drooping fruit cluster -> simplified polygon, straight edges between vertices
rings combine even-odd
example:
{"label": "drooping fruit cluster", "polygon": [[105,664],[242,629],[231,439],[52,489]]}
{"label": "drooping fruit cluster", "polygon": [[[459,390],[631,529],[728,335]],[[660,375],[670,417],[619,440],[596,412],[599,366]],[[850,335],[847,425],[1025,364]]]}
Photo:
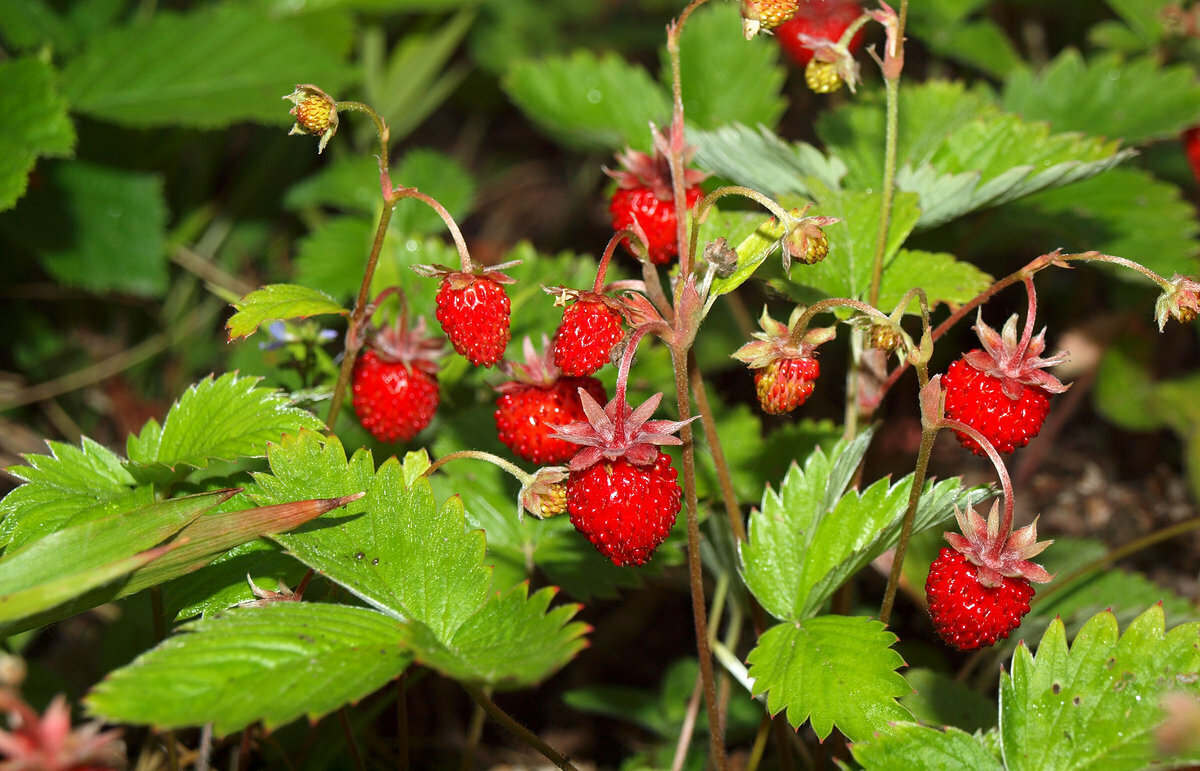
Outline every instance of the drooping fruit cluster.
{"label": "drooping fruit cluster", "polygon": [[[1065,360],[1065,352],[1045,359],[1040,356],[1045,350],[1045,330],[1033,337],[1031,324],[1027,323],[1022,338],[1017,339],[1017,315],[1011,316],[1000,334],[984,323],[980,315],[975,327],[984,348],[972,350],[951,365],[941,381],[945,396],[945,416],[978,430],[1001,453],[1010,453],[1022,446],[1039,433],[1049,409],[1049,396],[1065,391],[1069,387],[1045,370]],[[983,448],[967,433],[955,431],[961,445],[978,455],[984,454]]]}
{"label": "drooping fruit cluster", "polygon": [[[503,367],[513,379],[495,388],[500,394],[494,415],[500,440],[519,457],[532,463],[543,464],[560,463],[572,458],[579,445],[553,437],[556,427],[587,419],[579,400],[579,389],[583,390],[599,402],[607,399],[604,387],[593,377],[563,377],[548,352],[538,355],[527,337],[524,346],[525,361],[521,363],[508,363]],[[544,340],[544,348],[548,348],[548,342]]]}
{"label": "drooping fruit cluster", "polygon": [[1007,637],[1029,611],[1034,591],[1031,582],[1046,583],[1053,578],[1043,567],[1028,561],[1046,548],[1052,541],[1037,542],[1035,523],[1010,533],[1011,516],[1008,528],[1001,527],[998,521],[998,504],[994,504],[987,522],[969,507],[965,512],[955,510],[963,534],[947,532],[945,536],[951,547],[943,548],[932,564],[925,586],[930,615],[936,630],[943,641],[959,650],[966,651],[991,645]]}
{"label": "drooping fruit cluster", "polygon": [[567,376],[582,376],[594,373],[607,363],[613,348],[624,336],[622,314],[598,297],[587,293],[564,309],[562,321],[554,337],[554,362]]}
{"label": "drooping fruit cluster", "polygon": [[436,374],[443,341],[428,338],[424,319],[420,318],[412,330],[406,330],[403,324],[387,327],[375,333],[355,362],[352,377],[352,403],[361,423],[377,440],[385,442],[402,442],[411,440],[431,422],[439,403],[440,395]]}
{"label": "drooping fruit cluster", "polygon": [[571,522],[599,551],[618,566],[643,565],[667,537],[681,507],[681,493],[670,457],[659,450],[661,444],[679,444],[681,440],[670,435],[683,426],[682,422],[648,420],[663,396],[660,392],[633,411],[619,387],[618,395],[603,408],[587,394],[580,396],[588,420],[564,426],[557,436],[584,446],[571,459],[567,490],[567,504]]}
{"label": "drooping fruit cluster", "polygon": [[804,309],[799,306],[794,313],[790,324],[786,325],[771,318],[765,308],[760,319],[761,332],[754,333],[755,341],[745,344],[734,353],[733,357],[745,363],[753,370],[756,392],[762,409],[769,414],[784,414],[802,405],[812,395],[820,370],[815,354],[817,346],[833,338],[836,331],[832,328],[818,328],[804,331],[794,343],[790,329]]}
{"label": "drooping fruit cluster", "polygon": [[[814,52],[813,40],[822,40],[836,43],[850,26],[862,13],[862,9],[857,2],[850,0],[807,0],[799,3],[794,16],[777,27],[774,33],[784,51],[798,66],[805,67],[813,60]],[[861,46],[863,34],[861,28],[851,39],[847,47],[852,54],[858,51]]]}
{"label": "drooping fruit cluster", "polygon": [[[617,188],[610,202],[609,211],[614,232],[625,229],[636,230],[635,223],[641,228],[647,238],[649,262],[659,265],[667,263],[678,254],[677,224],[672,179],[664,139],[656,133],[654,154],[650,155],[629,149],[616,157],[621,167],[617,170],[605,170],[617,183]],[[697,170],[689,169],[684,173],[686,208],[693,207],[702,194],[699,184],[707,175]],[[689,148],[685,153],[685,164],[689,159],[693,151]]]}

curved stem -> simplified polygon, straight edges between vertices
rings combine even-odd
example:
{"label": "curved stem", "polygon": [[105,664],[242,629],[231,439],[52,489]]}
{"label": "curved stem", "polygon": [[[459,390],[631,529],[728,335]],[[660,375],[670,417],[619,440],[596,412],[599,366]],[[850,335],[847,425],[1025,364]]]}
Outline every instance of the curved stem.
{"label": "curved stem", "polygon": [[938,428],[923,428],[921,442],[908,503],[899,538],[894,553],[888,580],[880,610],[879,619],[884,625],[888,624],[901,578],[904,556],[911,536],[917,508],[924,485],[931,455]]}
{"label": "curved stem", "polygon": [[385,200],[391,189],[389,169],[388,147],[390,140],[390,131],[381,116],[370,106],[360,102],[352,101],[336,102],[335,107],[338,111],[352,111],[366,113],[374,122],[380,146],[380,153],[378,157],[381,179],[381,187]]}
{"label": "curved stem", "polygon": [[730,526],[735,538],[739,543],[748,540],[728,463],[723,448],[712,409],[708,399],[706,386],[693,357],[689,357],[689,375],[692,390],[717,473],[724,506]]}
{"label": "curved stem", "polygon": [[817,314],[840,307],[849,307],[884,321],[890,321],[889,317],[872,305],[856,300],[845,298],[831,298],[817,302],[806,308],[793,326],[789,333],[787,344],[793,346],[798,345],[802,342],[809,323]]}
{"label": "curved stem", "polygon": [[627,229],[623,229],[615,233],[610,239],[601,257],[592,291],[597,294],[602,293],[606,271],[617,246],[627,239],[636,240],[639,244],[643,243],[634,231]]}
{"label": "curved stem", "polygon": [[976,429],[962,422],[942,417],[937,423],[937,428],[948,428],[968,435],[983,449],[993,464],[1000,479],[1004,498],[1004,504],[1001,524],[998,532],[1002,535],[994,541],[993,551],[997,556],[1006,542],[1007,535],[1011,532],[1013,520],[1014,498],[1011,480],[1006,467],[992,443]]}
{"label": "curved stem", "polygon": [[522,741],[535,749],[561,769],[568,771],[579,771],[565,756],[559,753],[526,728],[516,721],[497,705],[476,685],[469,683],[460,683],[470,696],[488,715]]}
{"label": "curved stem", "polygon": [[1089,262],[1103,262],[1128,268],[1140,273],[1158,285],[1164,290],[1170,289],[1170,282],[1155,272],[1134,261],[1119,257],[1095,252],[1086,252],[1072,255],[1060,255],[1058,259],[1064,262],[1076,261]]}
{"label": "curved stem", "polygon": [[472,261],[464,238],[458,225],[446,209],[435,199],[417,189],[400,186],[393,190],[393,205],[400,200],[406,198],[412,198],[422,201],[432,208],[441,218],[446,225],[454,241],[460,257],[461,271],[466,272],[474,271],[475,267]]}
{"label": "curved stem", "polygon": [[508,472],[524,485],[532,482],[532,476],[506,459],[485,451],[463,450],[443,455],[432,463],[429,468],[424,471],[422,475],[428,477],[443,466],[452,461],[462,459],[473,459],[487,461]]}
{"label": "curved stem", "polygon": [[893,205],[898,137],[898,119],[899,77],[885,79],[886,107],[886,125],[884,171],[881,193],[880,217],[876,240],[868,299],[873,306],[878,301]]}
{"label": "curved stem", "polygon": [[785,223],[792,215],[775,200],[751,188],[735,185],[718,187],[699,201],[696,207],[696,221],[701,224],[706,218],[709,211],[719,199],[733,195],[739,195],[760,204],[774,215],[781,223]]}

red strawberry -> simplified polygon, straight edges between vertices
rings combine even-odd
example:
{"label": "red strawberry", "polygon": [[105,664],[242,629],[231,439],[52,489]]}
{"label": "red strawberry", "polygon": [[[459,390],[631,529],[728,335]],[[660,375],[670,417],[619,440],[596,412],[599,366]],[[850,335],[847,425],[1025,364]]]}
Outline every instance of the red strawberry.
{"label": "red strawberry", "polygon": [[[817,328],[798,333],[800,341],[794,342],[790,323],[786,325],[771,318],[765,308],[759,322],[764,331],[754,333],[755,341],[745,344],[734,353],[733,357],[747,364],[754,372],[756,391],[762,409],[769,414],[783,414],[798,408],[811,396],[820,370],[815,355],[817,346],[833,338],[834,328]],[[803,306],[799,306],[793,313],[792,323],[796,323]]]}
{"label": "red strawberry", "polygon": [[931,566],[925,588],[931,617],[937,633],[949,645],[963,651],[991,645],[1008,636],[1030,609],[1029,601],[1035,593],[1030,581],[1049,582],[1053,577],[1040,566],[1028,561],[1046,548],[1051,541],[1037,542],[1035,523],[1011,533],[1011,510],[1006,517],[1006,526],[999,525],[998,505],[994,505],[986,521],[969,507],[965,512],[955,511],[963,535],[949,531],[945,536],[951,547],[943,548]]}
{"label": "red strawberry", "polygon": [[1007,637],[1030,609],[1030,600],[1036,592],[1027,578],[1003,577],[999,586],[986,587],[976,579],[976,568],[960,553],[947,547],[942,549],[930,568],[925,587],[931,618],[940,637],[949,645],[961,651],[968,651],[987,646]]}
{"label": "red strawberry", "polygon": [[618,566],[645,564],[669,534],[681,506],[681,492],[676,480],[677,474],[668,455],[660,452],[649,466],[639,466],[622,459],[597,463],[580,472],[572,471],[569,479],[567,504],[572,524],[604,555]]}
{"label": "red strawberry", "polygon": [[[794,16],[777,27],[774,32],[782,48],[797,65],[804,67],[808,65],[814,54],[812,39],[825,40],[836,43],[850,26],[862,13],[861,6],[850,0],[809,0],[800,3]],[[852,38],[847,47],[852,54],[861,47],[863,34],[861,28]]]}
{"label": "red strawberry", "polygon": [[442,344],[440,340],[430,341],[425,334],[425,323],[422,317],[410,333],[402,326],[386,328],[377,333],[355,363],[352,375],[353,405],[362,425],[380,442],[408,442],[430,423],[439,403],[439,388],[436,377],[436,359]]}
{"label": "red strawberry", "polygon": [[572,523],[599,551],[619,566],[644,564],[667,536],[679,511],[681,493],[670,458],[659,450],[659,445],[681,443],[680,438],[670,435],[683,426],[682,422],[648,420],[663,397],[659,392],[634,410],[625,402],[623,382],[618,378],[618,395],[603,408],[588,394],[580,394],[587,420],[563,426],[556,436],[583,446],[570,461],[567,488],[567,501]]}
{"label": "red strawberry", "polygon": [[567,376],[580,376],[593,374],[608,362],[612,349],[623,338],[623,318],[621,314],[600,300],[581,299],[565,308],[562,321],[554,337],[554,362]]}
{"label": "red strawberry", "polygon": [[[1017,316],[1013,315],[1000,334],[982,322],[981,315],[975,327],[984,348],[972,350],[951,365],[941,382],[945,395],[945,416],[968,425],[980,432],[1000,453],[1010,453],[1038,434],[1048,412],[1050,395],[1064,392],[1068,387],[1044,369],[1066,360],[1065,352],[1046,358],[1040,358],[1045,349],[1044,331],[1032,337],[1032,325],[1027,323],[1022,339],[1017,339]],[[985,454],[979,444],[964,432],[956,432],[960,443],[978,455]]]}
{"label": "red strawberry", "polygon": [[1195,179],[1200,183],[1200,126],[1196,126],[1188,129],[1184,132],[1182,139],[1186,156],[1192,171]]}
{"label": "red strawberry", "polygon": [[593,377],[563,377],[548,355],[537,355],[530,340],[525,338],[525,363],[505,366],[514,379],[496,388],[501,393],[494,415],[500,440],[518,456],[528,461],[542,465],[560,463],[570,459],[578,449],[578,445],[552,436],[557,427],[587,419],[579,400],[580,387],[597,400],[606,400],[605,388]]}
{"label": "red strawberry", "polygon": [[[609,210],[614,231],[625,229],[636,230],[634,223],[639,224],[645,233],[649,247],[649,260],[654,264],[665,264],[678,254],[677,223],[671,174],[665,151],[665,142],[659,134],[655,138],[656,148],[654,154],[650,155],[629,149],[616,157],[623,168],[617,171],[605,170],[619,185],[610,203]],[[698,184],[708,175],[696,170],[685,171],[686,205],[689,210],[703,194]],[[690,160],[690,148],[685,157]]]}
{"label": "red strawberry", "polygon": [[476,366],[490,367],[500,360],[510,338],[510,301],[501,282],[491,273],[474,273],[452,272],[444,277],[436,298],[436,316],[456,351]]}
{"label": "red strawberry", "polygon": [[772,362],[764,368],[755,371],[756,394],[765,413],[778,415],[789,412],[802,405],[813,392],[816,380],[819,375],[819,366],[816,358],[782,358]]}

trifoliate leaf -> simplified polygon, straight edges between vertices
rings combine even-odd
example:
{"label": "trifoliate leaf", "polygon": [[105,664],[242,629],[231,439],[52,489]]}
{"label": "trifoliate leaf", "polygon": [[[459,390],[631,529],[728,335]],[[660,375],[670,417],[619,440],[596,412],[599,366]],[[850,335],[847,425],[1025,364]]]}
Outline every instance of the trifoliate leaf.
{"label": "trifoliate leaf", "polygon": [[799,622],[780,623],[763,633],[748,658],[755,697],[766,692],[768,710],[772,715],[785,709],[788,722],[797,729],[807,720],[820,740],[826,738],[835,726],[852,742],[868,739],[894,721],[911,719],[911,715],[895,700],[911,690],[904,679],[895,670],[905,664],[899,654],[890,647],[897,639],[882,623],[865,617],[822,616]]}
{"label": "trifoliate leaf", "polygon": [[[756,41],[749,45],[738,35],[729,33],[741,26],[740,14],[732,4],[711,4],[692,16],[683,29],[679,47],[682,94],[685,115],[689,124],[705,128],[714,128],[735,122],[747,124],[773,126],[783,113],[786,103],[781,94],[787,71],[780,65],[778,47]],[[668,90],[672,82],[671,66],[663,49],[662,81]]]}
{"label": "trifoliate leaf", "polygon": [[696,148],[695,163],[698,167],[768,195],[791,193],[811,196],[807,179],[812,176],[827,188],[836,190],[847,171],[845,164],[836,157],[828,157],[815,147],[805,142],[787,142],[762,125],[754,129],[738,123],[731,123],[709,131],[689,129],[686,140]]}
{"label": "trifoliate leaf", "polygon": [[1023,66],[1006,77],[1001,99],[1005,109],[1022,115],[1028,120],[1046,120],[1058,131],[1079,131],[1095,136],[1117,137],[1132,145],[1174,136],[1195,124],[1200,110],[1200,86],[1196,82],[1193,67],[1183,64],[1165,65],[1150,55],[1126,62],[1117,54],[1104,54],[1085,62],[1077,50],[1067,49],[1038,74]]}
{"label": "trifoliate leaf", "polygon": [[1098,768],[1115,771],[1141,769],[1163,762],[1171,766],[1200,762],[1200,754],[1168,758],[1158,757],[1154,730],[1165,718],[1160,699],[1173,691],[1200,697],[1200,622],[1186,624],[1166,632],[1162,607],[1156,604],[1136,619],[1119,638],[1116,618],[1106,611],[1094,616],[1081,630],[1068,650],[1063,623],[1054,620],[1038,647],[1036,658],[1024,645],[1016,649],[1010,674],[1000,675],[1000,724],[1004,762],[1010,770]]}
{"label": "trifoliate leaf", "polygon": [[[798,620],[815,616],[838,587],[878,555],[897,543],[913,480],[911,474],[890,487],[887,479],[879,480],[861,492],[847,491],[848,479],[839,472],[851,457],[840,442],[828,457],[819,449],[808,458],[803,470],[793,465],[777,492],[766,490],[761,508],[751,513],[748,541],[741,546],[742,570],[746,585],[768,612],[782,620]],[[927,483],[918,504],[912,532],[920,532],[952,517],[954,507],[964,508],[968,502],[976,502],[985,494],[981,488],[963,488],[958,478]]]}
{"label": "trifoliate leaf", "polygon": [[0,560],[0,633],[7,635],[28,627],[23,621],[136,569],[162,554],[146,555],[147,551],[160,544],[204,512],[232,495],[229,490],[147,504],[108,517],[60,529],[21,548],[9,551]]}
{"label": "trifoliate leaf", "polygon": [[24,456],[29,466],[11,466],[7,472],[25,482],[0,500],[0,541],[10,550],[42,537],[64,526],[102,518],[118,512],[130,510],[153,500],[153,489],[136,487],[136,481],[122,465],[119,457],[90,438],[84,437],[79,447],[57,442],[48,442],[49,455],[33,454]]}
{"label": "trifoliate leaf", "polygon": [[509,69],[503,81],[504,89],[521,110],[536,124],[563,142],[577,148],[609,150],[626,145],[642,150],[650,149],[651,138],[648,124],[668,125],[671,115],[671,107],[666,93],[646,71],[611,53],[599,56],[581,49],[568,57],[558,56],[535,61],[517,61]]}
{"label": "trifoliate leaf", "polygon": [[[160,430],[156,423],[148,426],[143,440],[129,444],[132,462],[144,466],[159,466],[178,471],[181,466],[203,468],[213,459],[232,460],[241,457],[261,457],[266,454],[266,444],[286,433],[293,433],[302,428],[318,429],[324,427],[322,421],[307,411],[289,405],[287,396],[272,389],[255,387],[261,378],[240,377],[235,373],[227,373],[214,380],[209,377],[190,387],[171,408]],[[300,500],[316,496],[300,496],[288,500]]]}
{"label": "trifoliate leaf", "polygon": [[[968,262],[959,261],[951,254],[901,249],[886,266],[882,277],[878,307],[887,310],[894,308],[911,288],[918,287],[924,290],[931,309],[940,302],[955,308],[973,299],[989,287],[993,283],[993,278]],[[919,302],[914,297],[905,312],[920,314]]]}
{"label": "trifoliate leaf", "polygon": [[555,591],[547,587],[529,597],[527,584],[520,584],[503,593],[492,595],[484,606],[457,629],[444,643],[421,624],[407,627],[414,633],[405,640],[422,664],[438,669],[444,676],[482,683],[499,689],[514,689],[537,683],[572,659],[587,643],[582,639],[588,628],[581,622],[568,623],[579,609],[579,605],[563,605],[547,610]]}
{"label": "trifoliate leaf", "polygon": [[[68,155],[73,151],[76,139],[73,126],[68,116],[66,104],[56,91],[54,71],[49,64],[34,58],[21,58],[0,63],[0,81],[5,85],[0,91],[0,114],[6,115],[6,129],[0,136],[0,211],[10,208],[25,193],[29,173],[39,157],[60,157]],[[12,11],[5,11],[0,16],[8,16]],[[25,14],[25,10],[13,15]]]}
{"label": "trifoliate leaf", "polygon": [[251,335],[263,324],[270,321],[303,318],[325,314],[348,315],[349,311],[324,292],[295,284],[275,284],[265,286],[253,291],[234,304],[236,311],[225,324],[231,341]]}
{"label": "trifoliate leaf", "polygon": [[891,724],[888,731],[866,741],[852,744],[851,750],[856,761],[864,768],[874,771],[910,771],[914,769],[970,769],[974,771],[1003,771],[1005,767],[978,738],[955,727],[940,729],[907,722]]}
{"label": "trifoliate leaf", "polygon": [[54,243],[39,256],[44,267],[61,282],[97,291],[119,291],[154,296],[163,293],[167,286],[166,226],[168,215],[161,178],[157,175],[133,172],[78,162],[57,165],[52,172],[52,185],[37,199],[44,206],[44,199],[53,196],[58,216],[66,219],[58,225],[69,233],[48,234]]}
{"label": "trifoliate leaf", "polygon": [[202,8],[186,14],[161,11],[150,22],[114,29],[92,37],[82,52],[64,67],[61,77],[63,91],[72,109],[98,119],[132,127],[183,125],[204,128],[224,127],[237,121],[254,120],[284,126],[292,120],[282,99],[298,83],[317,83],[334,94],[350,73],[338,54],[326,47],[297,18],[269,18],[256,4],[223,5]]}
{"label": "trifoliate leaf", "polygon": [[313,721],[380,688],[405,671],[413,656],[401,647],[401,623],[384,615],[364,608],[308,603],[278,602],[261,607],[236,609],[182,627],[182,631],[110,675],[87,696],[88,711],[111,721],[176,728],[212,723],[215,735],[224,736],[261,720],[268,730],[305,716]]}

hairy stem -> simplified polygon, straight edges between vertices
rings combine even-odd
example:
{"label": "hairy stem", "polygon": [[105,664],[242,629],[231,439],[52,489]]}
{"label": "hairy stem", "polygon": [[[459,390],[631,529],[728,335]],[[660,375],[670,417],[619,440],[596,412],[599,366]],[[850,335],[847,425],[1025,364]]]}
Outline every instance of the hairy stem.
{"label": "hairy stem", "polygon": [[479,686],[469,683],[460,683],[470,696],[489,716],[523,742],[535,749],[559,768],[565,771],[579,771],[566,757],[559,753],[526,728],[516,721],[490,699]]}
{"label": "hairy stem", "polygon": [[901,576],[904,556],[912,533],[916,512],[925,481],[931,454],[938,429],[934,427],[927,427],[922,432],[921,442],[910,495],[899,538],[895,550],[878,619],[885,624],[889,622]]}
{"label": "hairy stem", "polygon": [[704,381],[693,356],[689,360],[689,375],[693,394],[716,469],[724,506],[731,529],[738,543],[746,541],[747,536],[730,471],[708,397]]}

